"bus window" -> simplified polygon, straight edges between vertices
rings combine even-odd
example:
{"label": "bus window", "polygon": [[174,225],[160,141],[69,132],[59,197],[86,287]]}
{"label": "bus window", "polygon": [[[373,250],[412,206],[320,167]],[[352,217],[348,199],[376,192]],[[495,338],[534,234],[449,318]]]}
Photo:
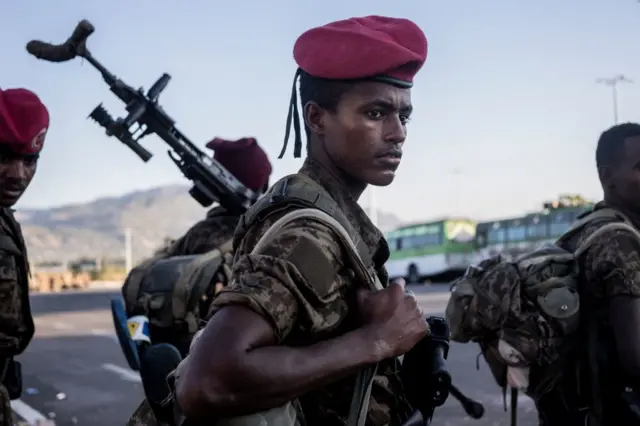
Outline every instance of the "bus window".
{"label": "bus window", "polygon": [[567,231],[570,227],[572,223],[572,219],[570,215],[566,213],[562,212],[557,212],[551,216],[550,237],[558,237]]}
{"label": "bus window", "polygon": [[485,231],[477,231],[474,243],[474,248],[479,249],[483,248],[487,246],[487,232]]}
{"label": "bus window", "polygon": [[525,226],[521,225],[514,225],[516,226],[511,226],[507,228],[507,237],[509,242],[514,242],[523,241],[525,238],[526,234],[526,230]]}
{"label": "bus window", "polygon": [[491,244],[501,244],[505,243],[506,239],[506,234],[505,229],[501,228],[493,228],[495,229],[490,229],[488,233],[488,243]]}
{"label": "bus window", "polygon": [[388,238],[386,239],[390,250],[392,252],[396,251],[400,249],[398,246],[400,246],[401,239],[393,237],[394,238]]}
{"label": "bus window", "polygon": [[430,233],[426,234],[421,234],[412,236],[407,238],[409,247],[404,248],[419,248],[432,246],[441,244],[441,235],[438,233]]}

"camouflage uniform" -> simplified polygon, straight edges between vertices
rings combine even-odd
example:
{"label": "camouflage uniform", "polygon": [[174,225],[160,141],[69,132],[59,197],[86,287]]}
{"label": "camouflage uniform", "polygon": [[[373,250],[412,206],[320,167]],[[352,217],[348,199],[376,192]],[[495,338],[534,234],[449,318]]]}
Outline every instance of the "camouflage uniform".
{"label": "camouflage uniform", "polygon": [[[189,255],[198,255],[206,253],[211,250],[218,248],[233,237],[234,231],[239,221],[239,216],[230,214],[222,207],[218,206],[210,210],[207,214],[206,218],[197,223],[188,230],[184,235],[174,242],[168,247],[158,252],[152,259],[155,260],[176,256]],[[153,426],[157,424],[155,417],[150,407],[145,399],[136,410],[128,421],[127,426]]]}
{"label": "camouflage uniform", "polygon": [[239,216],[230,214],[222,207],[218,206],[210,210],[207,214],[206,218],[197,223],[188,230],[184,235],[174,242],[166,249],[161,252],[162,257],[168,257],[186,255],[196,255],[203,254],[220,246],[232,238],[235,229],[239,221]]}
{"label": "camouflage uniform", "polygon": [[[607,365],[598,367],[602,372],[595,377],[598,382],[596,393],[603,406],[604,424],[614,424],[625,425],[638,424],[637,418],[625,420],[624,414],[628,410],[620,406],[621,400],[617,389],[622,389],[624,376],[617,368],[618,361],[615,352],[615,344],[608,323],[607,302],[616,296],[640,297],[640,240],[628,230],[613,230],[600,235],[579,259],[581,279],[581,315],[583,326],[594,327],[598,332],[598,343],[607,349]],[[584,340],[568,365],[577,365],[576,374],[567,375],[567,379],[539,401],[538,406],[542,424],[547,426],[563,425],[561,426],[585,425],[584,414],[573,411],[591,405],[593,389],[590,382],[594,379],[588,357],[589,351],[584,349],[588,341]],[[571,251],[603,224],[603,221],[590,224],[568,240],[558,242],[562,247]],[[598,203],[594,209],[605,207],[605,203]]]}
{"label": "camouflage uniform", "polygon": [[[24,351],[34,334],[34,325],[31,313],[28,295],[28,268],[27,253],[21,228],[15,219],[11,210],[6,208],[0,208],[0,368],[0,375],[4,370],[5,364],[8,360]],[[13,422],[9,396],[6,387],[0,384],[0,426],[12,426]]]}
{"label": "camouflage uniform", "polygon": [[[297,346],[310,344],[338,336],[356,328],[359,315],[352,307],[357,283],[344,269],[342,249],[334,235],[325,225],[309,220],[300,220],[296,226],[262,250],[263,255],[248,255],[260,237],[274,222],[289,210],[285,208],[273,213],[249,228],[236,246],[232,281],[213,301],[212,312],[228,305],[241,304],[264,316],[273,326],[278,343]],[[384,265],[389,256],[389,249],[384,238],[354,199],[341,189],[344,185],[333,177],[317,163],[308,158],[300,171],[321,185],[338,204],[353,227],[360,235],[372,254],[372,265],[383,284],[389,281]],[[394,359],[383,361],[380,365],[374,382],[368,416],[367,426],[399,425],[407,418],[410,410],[398,373],[398,362]],[[354,384],[354,376],[309,393],[299,399],[303,416],[309,426],[329,426],[346,425]],[[305,260],[296,262],[297,268],[286,260],[302,256]],[[300,270],[306,264],[310,271]],[[306,277],[315,277],[313,282]]]}

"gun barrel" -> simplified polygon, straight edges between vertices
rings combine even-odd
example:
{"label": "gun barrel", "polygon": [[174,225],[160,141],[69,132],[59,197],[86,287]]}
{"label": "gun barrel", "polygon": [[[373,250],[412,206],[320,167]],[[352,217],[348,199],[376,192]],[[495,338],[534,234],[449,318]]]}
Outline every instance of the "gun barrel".
{"label": "gun barrel", "polygon": [[462,393],[457,387],[451,384],[449,389],[450,393],[453,397],[459,401],[465,411],[471,418],[478,419],[483,418],[485,411],[483,404],[470,398]]}

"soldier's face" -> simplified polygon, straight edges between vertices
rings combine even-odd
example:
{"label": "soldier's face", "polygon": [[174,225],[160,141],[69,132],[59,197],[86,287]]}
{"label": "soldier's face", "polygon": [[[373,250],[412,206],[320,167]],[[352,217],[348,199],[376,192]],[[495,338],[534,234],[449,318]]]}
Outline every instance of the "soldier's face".
{"label": "soldier's face", "polygon": [[618,167],[610,172],[609,189],[615,192],[615,197],[626,204],[630,208],[637,212],[640,212],[640,136],[626,139],[624,149],[623,156]]}
{"label": "soldier's face", "polygon": [[386,186],[392,182],[402,157],[402,148],[407,135],[406,125],[412,111],[410,89],[404,89],[382,83],[372,82],[364,82],[357,84],[342,96],[335,112],[323,114],[322,121],[326,149],[331,158],[343,172],[361,182],[378,186]]}
{"label": "soldier's face", "polygon": [[5,207],[11,207],[18,201],[30,183],[35,173],[37,166],[38,155],[19,155],[14,153],[2,145],[0,148],[0,206]]}

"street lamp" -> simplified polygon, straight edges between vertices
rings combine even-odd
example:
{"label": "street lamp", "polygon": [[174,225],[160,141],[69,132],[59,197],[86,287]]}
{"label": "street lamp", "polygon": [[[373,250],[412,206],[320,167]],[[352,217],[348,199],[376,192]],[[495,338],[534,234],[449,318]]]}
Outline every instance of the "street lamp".
{"label": "street lamp", "polygon": [[611,87],[612,93],[614,124],[618,124],[618,97],[617,88],[618,84],[623,83],[633,84],[633,81],[629,79],[623,75],[617,75],[610,78],[600,78],[596,80],[596,83],[605,85]]}

